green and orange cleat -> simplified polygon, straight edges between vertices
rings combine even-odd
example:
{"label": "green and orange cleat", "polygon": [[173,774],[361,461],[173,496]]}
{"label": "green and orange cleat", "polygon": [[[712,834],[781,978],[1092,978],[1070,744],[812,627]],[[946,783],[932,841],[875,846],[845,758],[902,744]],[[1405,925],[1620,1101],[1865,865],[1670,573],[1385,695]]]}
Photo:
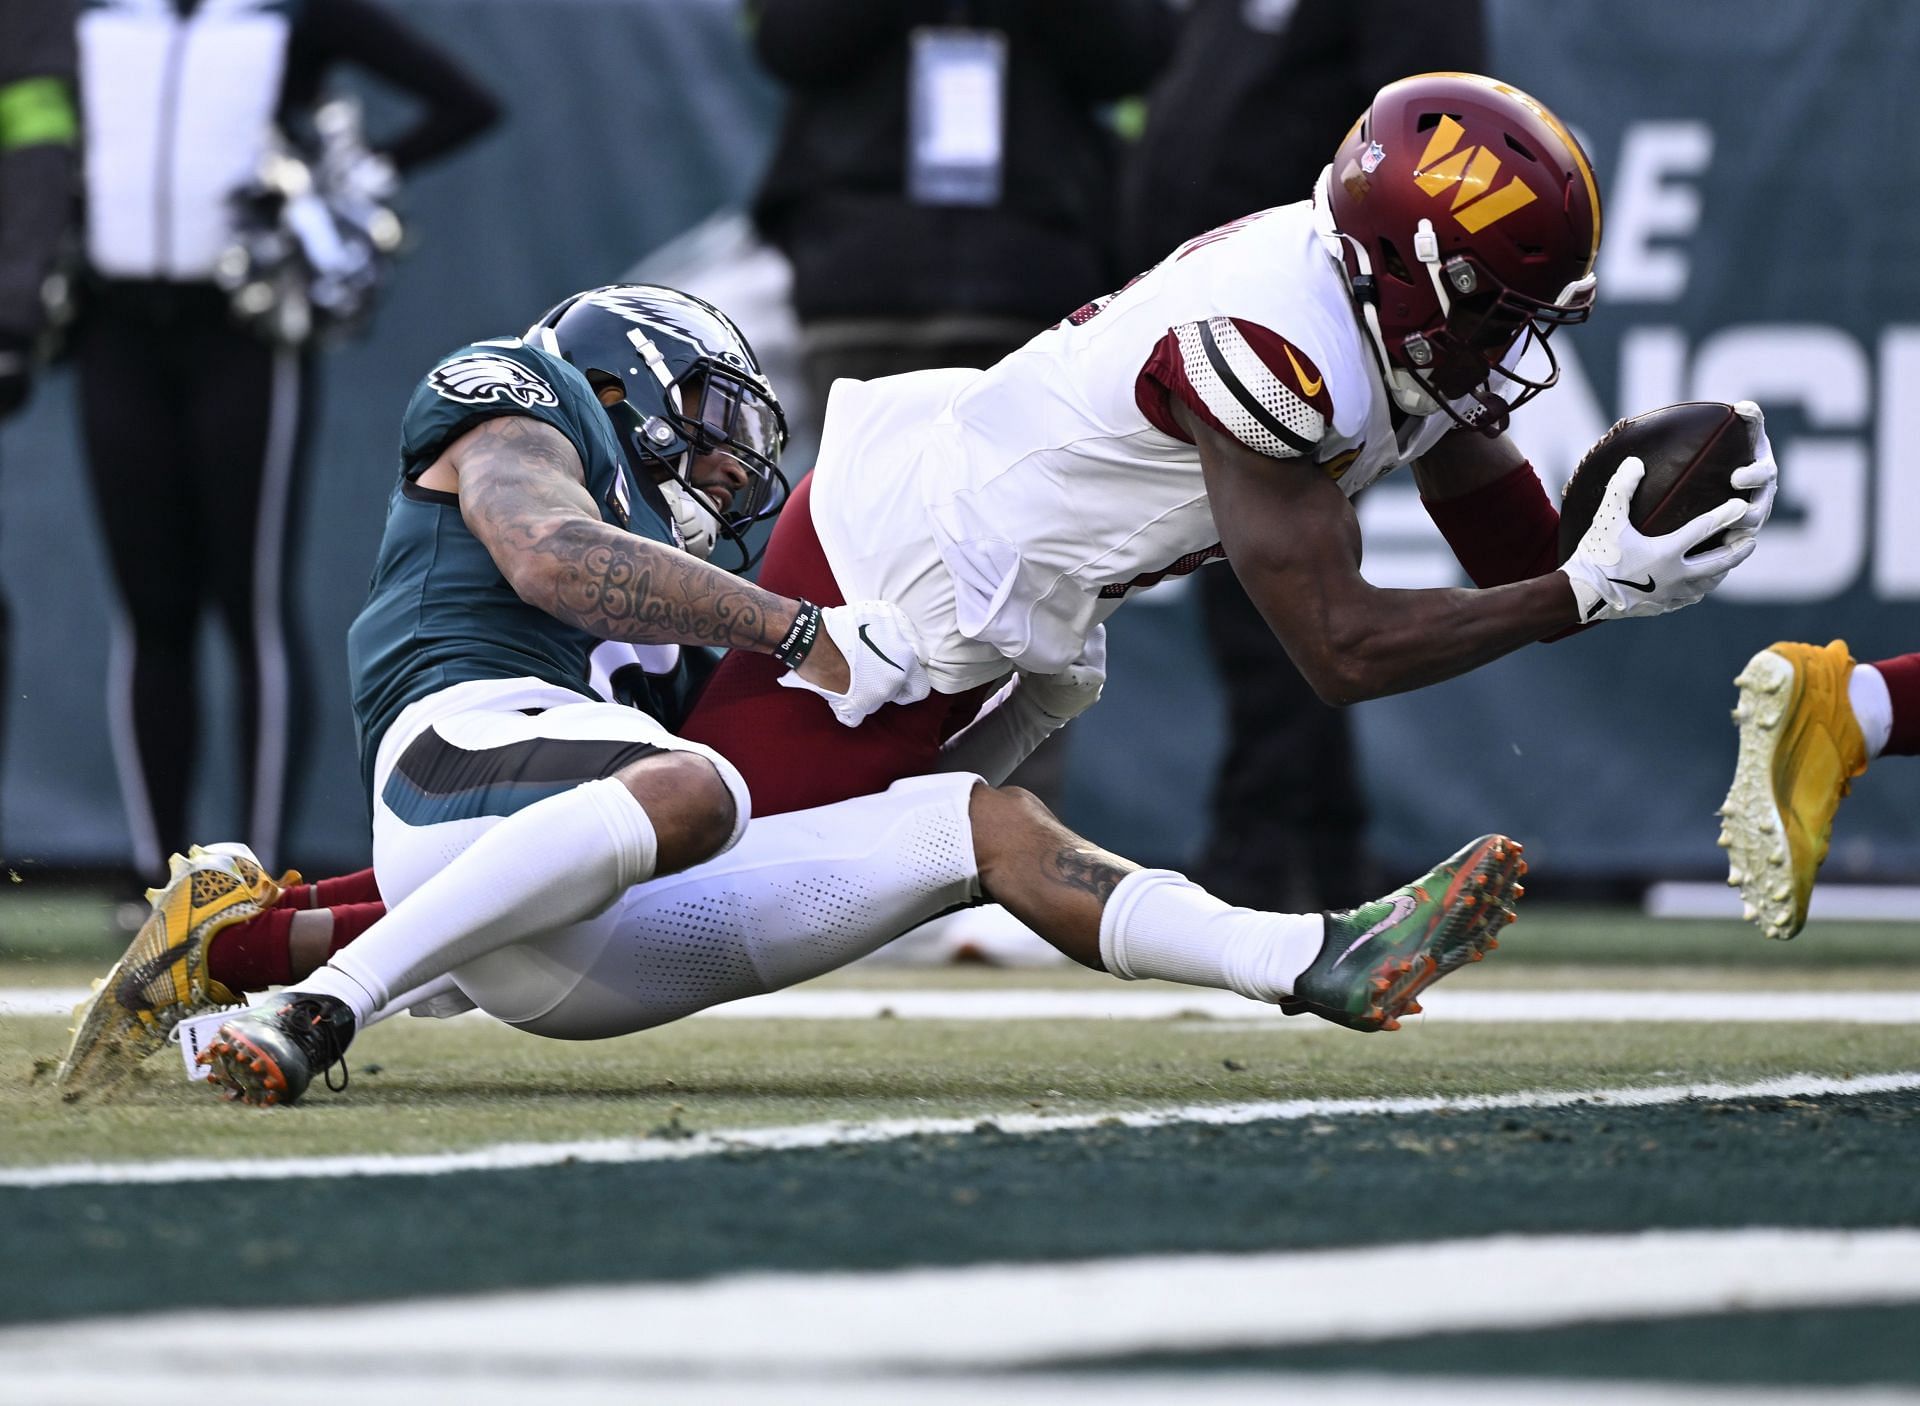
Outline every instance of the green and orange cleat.
{"label": "green and orange cleat", "polygon": [[287,990],[224,1021],[198,1059],[209,1069],[208,1082],[228,1099],[263,1108],[297,1102],[316,1076],[327,1075],[336,1064],[342,1065],[342,1082],[335,1089],[345,1089],[344,1054],[357,1029],[350,1007],[332,996]]}
{"label": "green and orange cleat", "polygon": [[1292,994],[1281,1005],[1290,1013],[1308,1013],[1361,1032],[1398,1029],[1401,1016],[1420,1013],[1417,996],[1434,982],[1498,947],[1496,935],[1516,917],[1513,905],[1525,893],[1519,881],[1527,871],[1521,844],[1502,835],[1488,835],[1471,843],[1415,881],[1382,898],[1326,917],[1326,939],[1318,956],[1296,980]]}

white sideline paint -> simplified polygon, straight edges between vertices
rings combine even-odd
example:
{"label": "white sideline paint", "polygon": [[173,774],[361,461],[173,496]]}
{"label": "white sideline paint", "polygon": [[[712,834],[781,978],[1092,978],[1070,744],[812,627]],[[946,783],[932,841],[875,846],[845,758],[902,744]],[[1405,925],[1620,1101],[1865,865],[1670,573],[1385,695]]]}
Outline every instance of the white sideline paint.
{"label": "white sideline paint", "polygon": [[[1283,1018],[1278,1008],[1230,993],[1202,988],[1136,990],[1117,982],[1108,990],[993,989],[961,990],[877,990],[800,987],[745,999],[697,1013],[692,1019],[793,1020],[857,1020],[887,1015],[903,1019],[971,1021],[1028,1020],[1169,1020],[1183,1017],[1263,1023],[1290,1030],[1325,1030],[1322,1021]],[[1786,991],[1718,992],[1470,990],[1435,989],[1420,998],[1427,1020],[1513,1024],[1646,1022],[1657,1023],[1817,1023],[1920,1025],[1920,991]],[[0,989],[0,1015],[66,1015],[88,993],[82,988]]]}
{"label": "white sideline paint", "polygon": [[[1307,1406],[1570,1406],[1920,1406],[1920,1393],[1889,1387],[1823,1387],[1807,1389],[1505,1377],[1257,1374],[1207,1371],[1198,1373],[1031,1373],[853,1374],[666,1377],[650,1373],[642,1390],[624,1375],[564,1376],[566,1406],[631,1406],[638,1398],[653,1406],[926,1406],[1099,1406]],[[520,1376],[501,1368],[485,1378],[457,1367],[430,1376],[411,1363],[399,1370],[367,1369],[336,1361],[303,1367],[301,1391],[318,1396],[326,1387],[372,1402],[405,1401],[410,1406],[524,1406],[531,1400],[549,1400],[556,1374],[545,1364]],[[156,1400],[200,1400],[213,1388],[240,1399],[278,1399],[287,1396],[286,1376],[273,1369],[220,1357],[200,1365],[142,1364],[137,1378],[141,1396]],[[23,1372],[9,1382],[40,1406],[95,1406],[127,1396],[127,1367],[102,1370],[78,1362]]]}
{"label": "white sideline paint", "polygon": [[1147,1110],[1108,1110],[1077,1114],[985,1113],[962,1117],[841,1122],[703,1133],[675,1139],[635,1138],[564,1142],[492,1144],[463,1151],[415,1155],[371,1154],[324,1157],[55,1164],[41,1167],[0,1168],[0,1188],[378,1176],[427,1176],[546,1167],[572,1163],[618,1164],[686,1160],[727,1153],[788,1150],[886,1142],[917,1136],[963,1136],[987,1130],[1018,1136],[1118,1126],[1141,1129],[1185,1125],[1236,1125],[1256,1122],[1425,1112],[1558,1108],[1592,1103],[1615,1107],[1655,1107],[1695,1100],[1715,1102],[1756,1098],[1850,1096],[1920,1089],[1920,1070],[1841,1079],[1810,1074],[1794,1074],[1740,1084],[1708,1083],[1385,1099],[1331,1099],[1202,1104]]}
{"label": "white sideline paint", "polygon": [[[1920,912],[1920,885],[1842,885],[1823,880],[1812,893],[1809,905],[1809,921],[1849,921],[1912,922]],[[1649,917],[1681,919],[1741,919],[1742,896],[1723,882],[1660,882],[1649,886],[1643,898],[1643,910]]]}
{"label": "white sideline paint", "polygon": [[1037,1366],[1149,1352],[1200,1352],[1334,1342],[1371,1342],[1460,1330],[1516,1331],[1635,1319],[1920,1302],[1920,1231],[1745,1228],[1612,1235],[1511,1236],[1321,1251],[1187,1255],[862,1272],[753,1273],[698,1282],[585,1287],[298,1311],[299,1332],[288,1334],[283,1306],[101,1319],[0,1331],[0,1378],[84,1361],[96,1370],[121,1362],[131,1383],[160,1366],[209,1368],[209,1341],[274,1344],[275,1366],[292,1382],[348,1358],[357,1369],[545,1373],[550,1394],[570,1375],[603,1376],[616,1369],[643,1383],[658,1373],[832,1372]]}

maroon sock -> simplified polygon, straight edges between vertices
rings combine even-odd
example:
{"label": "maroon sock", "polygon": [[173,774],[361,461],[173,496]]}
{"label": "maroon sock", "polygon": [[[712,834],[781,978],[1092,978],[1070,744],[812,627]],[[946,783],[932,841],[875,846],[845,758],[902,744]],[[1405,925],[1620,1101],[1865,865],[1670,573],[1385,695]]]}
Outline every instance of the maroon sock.
{"label": "maroon sock", "polygon": [[1888,688],[1892,707],[1892,723],[1889,738],[1882,755],[1920,755],[1920,654],[1909,654],[1882,661],[1875,661],[1871,664],[1883,677]]}
{"label": "maroon sock", "polygon": [[[207,955],[209,977],[235,992],[259,991],[271,986],[285,985],[292,981],[291,926],[299,909],[278,907],[220,931],[209,941]],[[385,915],[385,905],[377,902],[331,906],[333,924],[326,955],[330,958]]]}
{"label": "maroon sock", "polygon": [[386,906],[379,901],[332,906],[333,926],[327,953],[329,958],[354,940],[386,914]]}
{"label": "maroon sock", "polygon": [[269,986],[283,985],[291,979],[290,931],[296,909],[275,907],[247,921],[230,926],[215,934],[207,943],[208,976],[235,993],[263,990]]}
{"label": "maroon sock", "polygon": [[[316,900],[309,906],[339,909],[348,905],[377,904],[383,900],[372,867],[347,875],[318,881],[313,887],[316,891]],[[336,912],[336,924],[340,918]]]}
{"label": "maroon sock", "polygon": [[280,908],[310,909],[380,901],[381,897],[372,868],[346,875],[287,887],[275,907]]}

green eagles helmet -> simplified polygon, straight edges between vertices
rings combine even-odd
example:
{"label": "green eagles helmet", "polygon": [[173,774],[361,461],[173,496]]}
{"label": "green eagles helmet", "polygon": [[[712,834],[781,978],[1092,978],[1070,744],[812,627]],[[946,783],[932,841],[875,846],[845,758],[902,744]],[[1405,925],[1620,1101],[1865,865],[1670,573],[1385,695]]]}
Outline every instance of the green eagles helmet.
{"label": "green eagles helmet", "polygon": [[[708,519],[713,530],[737,547],[744,570],[755,557],[743,537],[748,527],[777,513],[790,490],[777,462],[789,436],[783,411],[745,336],[728,316],[699,297],[658,285],[622,284],[588,290],[568,298],[546,313],[528,330],[525,340],[579,368],[597,390],[617,382],[626,398],[607,408],[630,465],[643,484],[660,483],[691,550],[708,524],[690,521],[689,513]],[[748,482],[722,507],[692,485],[686,476],[694,455],[718,450],[730,454],[746,473]]]}

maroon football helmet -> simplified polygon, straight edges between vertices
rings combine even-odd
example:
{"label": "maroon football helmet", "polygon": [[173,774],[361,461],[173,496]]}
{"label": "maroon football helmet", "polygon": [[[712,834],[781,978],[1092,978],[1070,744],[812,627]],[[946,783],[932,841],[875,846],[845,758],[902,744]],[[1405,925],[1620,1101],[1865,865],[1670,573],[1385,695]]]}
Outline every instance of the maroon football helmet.
{"label": "maroon football helmet", "polygon": [[[1335,238],[1362,321],[1385,365],[1386,380],[1399,407],[1413,414],[1443,409],[1459,423],[1491,435],[1504,431],[1511,411],[1557,381],[1560,369],[1547,340],[1554,326],[1586,320],[1594,300],[1601,217],[1598,189],[1587,156],[1562,123],[1527,94],[1490,78],[1464,73],[1433,73],[1404,78],[1382,89],[1340,147],[1317,192],[1324,228]],[[1548,361],[1545,377],[1530,380],[1501,365],[1525,352],[1524,337],[1540,343]],[[1447,402],[1470,394],[1479,406],[1463,418]],[[1491,389],[1495,374],[1520,392],[1509,399]]]}

